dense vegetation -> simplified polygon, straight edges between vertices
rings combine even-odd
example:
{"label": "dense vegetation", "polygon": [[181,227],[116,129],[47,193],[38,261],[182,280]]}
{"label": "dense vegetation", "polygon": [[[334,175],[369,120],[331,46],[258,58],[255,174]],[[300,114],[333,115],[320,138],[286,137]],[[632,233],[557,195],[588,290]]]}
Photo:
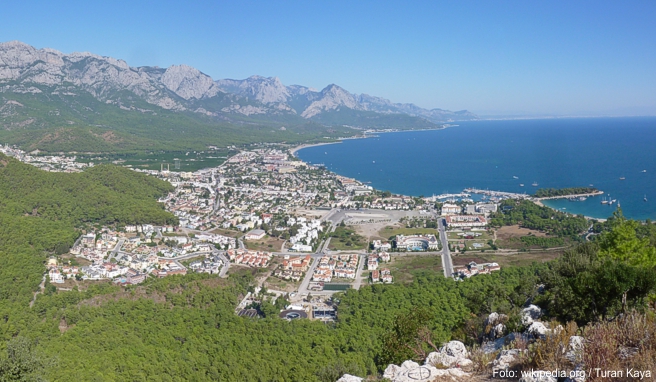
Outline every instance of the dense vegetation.
{"label": "dense vegetation", "polygon": [[575,188],[568,188],[556,189],[552,188],[544,189],[538,189],[534,196],[540,198],[560,196],[576,195],[583,194],[591,194],[599,191],[595,188],[589,187],[577,187]]}
{"label": "dense vegetation", "polygon": [[521,227],[538,230],[557,236],[575,238],[586,230],[589,225],[586,219],[582,216],[573,216],[565,213],[559,212],[547,207],[539,206],[531,201],[523,200],[513,200],[505,200],[500,204],[498,212],[491,215],[490,224],[491,227],[497,227],[513,225],[520,225]]}
{"label": "dense vegetation", "polygon": [[[556,262],[504,270],[457,283],[431,271],[416,271],[410,284],[374,285],[336,295],[339,319],[333,326],[306,320],[289,322],[278,319],[272,306],[262,306],[265,318],[251,319],[235,316],[233,307],[253,284],[251,274],[233,274],[227,281],[216,276],[195,274],[148,280],[144,285],[125,288],[97,283],[82,291],[58,292],[48,289],[28,307],[42,275],[45,256],[76,238],[75,228],[92,223],[128,223],[151,219],[172,220],[153,200],[168,189],[166,184],[123,169],[103,165],[81,174],[47,174],[3,156],[0,169],[0,329],[0,372],[4,381],[43,377],[52,380],[128,380],[183,381],[190,380],[333,381],[344,372],[358,375],[377,374],[389,363],[416,357],[428,348],[427,341],[438,344],[454,337],[470,343],[480,342],[484,316],[493,311],[509,314],[508,329],[519,328],[518,312],[527,301],[539,302],[554,318],[584,323],[613,317],[629,308],[644,309],[654,289],[654,229],[618,217],[595,242],[575,248]],[[135,214],[124,213],[122,208],[134,208]],[[544,294],[538,294],[538,284],[544,284]]]}

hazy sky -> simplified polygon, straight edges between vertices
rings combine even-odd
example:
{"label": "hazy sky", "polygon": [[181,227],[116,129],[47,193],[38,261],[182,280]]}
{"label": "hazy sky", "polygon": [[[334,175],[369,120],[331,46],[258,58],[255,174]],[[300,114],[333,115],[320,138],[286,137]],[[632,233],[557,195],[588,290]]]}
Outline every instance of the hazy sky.
{"label": "hazy sky", "polygon": [[22,1],[3,2],[0,18],[0,41],[19,40],[39,48],[50,47],[66,53],[85,51],[126,60],[130,66],[185,64],[195,67],[214,78],[242,79],[254,74],[279,77],[283,83],[309,86],[320,89],[333,82],[352,92],[381,96],[396,102],[411,102],[423,107],[455,110],[466,109],[481,114],[632,115],[656,115],[656,1],[414,1],[222,1]]}

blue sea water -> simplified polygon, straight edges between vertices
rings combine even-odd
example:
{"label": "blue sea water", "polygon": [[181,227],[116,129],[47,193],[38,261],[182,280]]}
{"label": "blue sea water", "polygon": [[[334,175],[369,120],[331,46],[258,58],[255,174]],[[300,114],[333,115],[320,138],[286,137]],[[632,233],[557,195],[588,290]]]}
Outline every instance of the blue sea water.
{"label": "blue sea water", "polygon": [[[587,118],[458,122],[458,126],[441,130],[383,133],[374,138],[346,140],[338,144],[311,147],[300,150],[296,155],[307,163],[322,164],[335,173],[370,183],[375,188],[401,194],[417,196],[459,192],[468,187],[532,194],[538,188],[585,187],[591,185],[605,192],[605,196],[619,201],[625,216],[636,219],[656,219],[656,117],[633,117],[629,118]],[[617,207],[600,204],[603,197],[597,196],[582,202],[559,200],[547,201],[547,205],[569,212],[599,218],[608,218]],[[536,181],[539,187],[531,186]]]}

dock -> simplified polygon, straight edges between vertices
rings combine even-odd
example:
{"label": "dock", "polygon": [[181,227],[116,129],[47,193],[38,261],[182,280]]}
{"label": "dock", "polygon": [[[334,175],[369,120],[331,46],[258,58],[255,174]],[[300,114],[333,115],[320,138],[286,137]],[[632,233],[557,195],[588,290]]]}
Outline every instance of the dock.
{"label": "dock", "polygon": [[531,195],[525,194],[516,193],[499,191],[490,190],[486,190],[473,188],[468,188],[463,191],[467,193],[479,194],[497,197],[516,199],[531,199],[532,197]]}

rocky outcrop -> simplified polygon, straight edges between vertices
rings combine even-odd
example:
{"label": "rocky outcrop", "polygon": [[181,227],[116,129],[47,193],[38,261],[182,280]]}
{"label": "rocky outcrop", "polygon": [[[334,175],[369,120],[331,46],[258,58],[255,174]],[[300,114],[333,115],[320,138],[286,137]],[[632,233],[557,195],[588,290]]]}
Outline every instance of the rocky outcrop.
{"label": "rocky outcrop", "polygon": [[355,376],[349,374],[345,374],[339,379],[335,382],[362,382],[363,380],[363,378]]}
{"label": "rocky outcrop", "polygon": [[530,326],[534,321],[539,319],[543,315],[542,309],[535,305],[531,305],[521,310],[521,320],[522,324],[526,326]]}
{"label": "rocky outcrop", "polygon": [[437,352],[433,352],[429,354],[425,361],[426,364],[441,367],[453,368],[454,367],[469,367],[473,362],[467,358],[469,355],[465,345],[459,341],[451,341],[446,344]]}
{"label": "rocky outcrop", "polygon": [[526,332],[536,337],[546,335],[549,331],[549,329],[541,322],[533,322],[529,327]]}
{"label": "rocky outcrop", "polygon": [[492,367],[493,371],[507,370],[512,364],[516,362],[521,354],[521,351],[518,349],[507,349],[505,350],[501,350],[497,355],[497,356],[493,362]]}
{"label": "rocky outcrop", "polygon": [[459,368],[439,369],[431,365],[424,365],[422,366],[415,362],[411,361],[406,361],[399,366],[395,365],[389,365],[383,373],[383,377],[393,382],[431,382],[439,378],[450,378],[454,380],[459,380],[466,381],[471,375]]}
{"label": "rocky outcrop", "polygon": [[508,319],[508,316],[504,314],[499,314],[495,312],[489,314],[484,323],[486,330],[486,335],[488,339],[493,340],[503,337],[506,331],[506,327],[505,323]]}

